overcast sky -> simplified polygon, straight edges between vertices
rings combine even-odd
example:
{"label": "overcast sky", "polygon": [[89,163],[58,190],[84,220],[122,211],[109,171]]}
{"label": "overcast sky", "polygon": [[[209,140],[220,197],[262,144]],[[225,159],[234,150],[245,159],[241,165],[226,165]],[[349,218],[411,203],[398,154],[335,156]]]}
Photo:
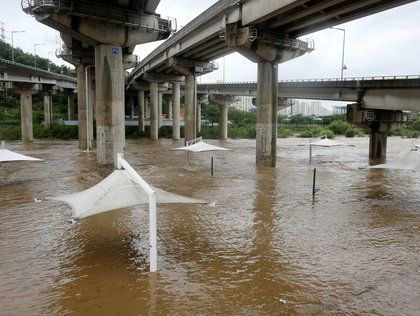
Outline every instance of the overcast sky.
{"label": "overcast sky", "polygon": [[[396,75],[420,75],[420,0],[416,2],[338,26],[346,29],[346,36],[345,63],[348,68],[345,72],[345,77],[359,76]],[[342,41],[342,32],[335,30],[328,29],[323,31],[304,36],[315,40],[315,51],[283,64],[279,65],[279,79],[306,79],[340,77]],[[59,46],[57,41],[58,33],[22,12],[20,0],[1,0],[0,21],[5,23],[6,33],[6,41],[10,42],[10,30],[24,30],[25,33],[14,34],[14,42],[16,46],[33,53],[35,43],[45,43],[45,46],[37,46],[37,54],[46,57],[51,56],[56,63],[63,63],[52,54]],[[164,17],[175,17],[179,27],[185,25],[217,0],[162,0],[157,11]],[[235,53],[225,57],[225,63],[226,81],[256,81],[256,66],[240,55]],[[212,82],[223,79],[223,59],[218,60],[220,69],[201,78],[201,82]],[[142,59],[162,42],[137,45],[135,52]]]}

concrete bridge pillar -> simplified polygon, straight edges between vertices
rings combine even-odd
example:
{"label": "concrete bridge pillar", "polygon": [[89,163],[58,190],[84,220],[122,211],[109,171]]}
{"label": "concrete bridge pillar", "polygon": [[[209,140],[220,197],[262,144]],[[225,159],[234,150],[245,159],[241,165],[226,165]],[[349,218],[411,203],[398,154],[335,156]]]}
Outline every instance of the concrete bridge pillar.
{"label": "concrete bridge pillar", "polygon": [[179,140],[180,138],[180,83],[178,82],[174,82],[173,85],[173,93],[172,97],[173,111],[173,127],[172,132],[173,140]]}
{"label": "concrete bridge pillar", "polygon": [[101,44],[95,46],[96,96],[97,137],[97,163],[102,166],[111,165],[117,166],[117,153],[124,153],[125,143],[124,91],[124,73],[121,46]]}
{"label": "concrete bridge pillar", "polygon": [[87,105],[86,88],[86,78],[85,73],[86,65],[79,65],[76,67],[77,79],[77,87],[78,109],[78,127],[79,149],[82,150],[87,150],[87,114],[86,109]]}
{"label": "concrete bridge pillar", "polygon": [[49,92],[45,92],[44,95],[44,126],[45,128],[49,128],[52,123],[52,94]]}
{"label": "concrete bridge pillar", "polygon": [[133,119],[135,114],[134,113],[134,98],[135,97],[131,96],[126,97],[128,98],[128,108],[130,115],[129,114],[130,119]]}
{"label": "concrete bridge pillar", "polygon": [[160,92],[158,94],[158,124],[159,128],[162,127],[162,106],[163,98],[163,94],[164,93]]}
{"label": "concrete bridge pillar", "polygon": [[171,120],[173,119],[173,103],[172,99],[169,99],[168,102],[168,119]]}
{"label": "concrete bridge pillar", "polygon": [[278,66],[277,62],[259,62],[258,66],[257,103],[257,115],[256,138],[256,161],[257,165],[261,165],[275,167],[276,163],[276,151],[277,129],[277,113],[278,91]]}
{"label": "concrete bridge pillar", "polygon": [[151,82],[150,85],[150,138],[153,140],[158,140],[159,121],[158,117],[159,113],[158,104],[159,100],[158,83],[156,82]]}
{"label": "concrete bridge pillar", "polygon": [[86,67],[87,77],[87,118],[86,116],[87,124],[87,149],[90,150],[93,148],[94,134],[94,118],[96,113],[95,109],[96,105],[96,100],[95,77],[95,70],[90,66]]}
{"label": "concrete bridge pillar", "polygon": [[20,94],[21,119],[21,133],[22,141],[25,142],[32,142],[33,140],[33,123],[32,100],[32,95],[34,94],[28,91]]}
{"label": "concrete bridge pillar", "polygon": [[74,116],[74,94],[70,93],[69,92],[67,97],[68,111],[68,120],[73,120]]}
{"label": "concrete bridge pillar", "polygon": [[213,95],[211,98],[213,102],[217,104],[219,106],[220,110],[219,131],[219,139],[222,140],[227,140],[228,138],[228,112],[230,105],[234,103],[236,101],[236,97],[231,95]]}
{"label": "concrete bridge pillar", "polygon": [[195,139],[197,134],[196,133],[196,125],[195,121],[196,115],[197,88],[196,77],[195,75],[186,75],[185,78],[185,112],[184,119],[185,125],[184,129],[185,137],[185,141],[189,141]]}
{"label": "concrete bridge pillar", "polygon": [[410,121],[409,115],[399,110],[388,110],[366,109],[362,109],[361,104],[351,104],[347,106],[347,120],[352,123],[360,127],[370,133],[369,150],[369,158],[372,163],[383,163],[386,161],[387,143],[387,137],[388,133],[401,126],[401,125]]}
{"label": "concrete bridge pillar", "polygon": [[201,106],[202,106],[201,102],[199,102],[197,103],[197,107],[196,124],[196,129],[197,133],[200,133],[201,131]]}
{"label": "concrete bridge pillar", "polygon": [[138,130],[143,133],[145,130],[144,120],[145,106],[145,92],[143,91],[138,91]]}

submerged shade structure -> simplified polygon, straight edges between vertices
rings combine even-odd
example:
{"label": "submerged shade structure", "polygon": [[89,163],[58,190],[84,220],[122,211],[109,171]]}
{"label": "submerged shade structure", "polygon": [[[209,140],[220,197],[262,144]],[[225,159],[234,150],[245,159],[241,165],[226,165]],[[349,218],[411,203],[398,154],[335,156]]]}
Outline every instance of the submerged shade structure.
{"label": "submerged shade structure", "polygon": [[150,272],[157,272],[157,228],[156,205],[164,203],[179,203],[202,204],[209,204],[208,202],[171,193],[151,186],[132,168],[128,162],[123,159],[122,154],[117,155],[118,169],[106,178],[96,185],[87,190],[72,194],[46,198],[46,200],[52,200],[65,202],[71,206],[73,210],[73,219],[79,219],[105,212],[138,205],[147,205],[149,212],[149,242]]}
{"label": "submerged shade structure", "polygon": [[0,149],[0,163],[10,162],[19,161],[42,161],[41,159],[35,158],[17,153],[14,152],[6,149]]}
{"label": "submerged shade structure", "polygon": [[312,148],[313,146],[320,147],[330,147],[345,146],[346,144],[328,139],[327,136],[321,136],[321,139],[317,141],[309,143],[309,161],[312,162]]}
{"label": "submerged shade structure", "polygon": [[201,140],[191,145],[183,146],[185,147],[174,148],[173,150],[187,151],[192,152],[198,153],[199,152],[218,151],[230,151],[231,149],[215,146],[207,143]]}
{"label": "submerged shade structure", "polygon": [[[131,177],[127,170],[121,169],[113,172],[98,184],[86,190],[71,194],[52,197],[47,197],[46,200],[62,201],[70,205],[73,211],[72,217],[76,219],[80,219],[105,212],[140,205],[148,206],[148,195]],[[180,203],[191,204],[206,204],[208,202],[179,195],[157,188],[151,186],[151,188],[156,194],[156,204]]]}
{"label": "submerged shade structure", "polygon": [[309,143],[309,146],[326,147],[332,147],[341,146],[345,146],[345,144],[343,143],[328,139],[329,138],[323,138],[321,140]]}
{"label": "submerged shade structure", "polygon": [[392,169],[405,170],[420,171],[420,151],[418,150],[411,150],[411,151],[404,154],[395,159],[395,161],[389,163],[377,165],[369,168],[378,169]]}

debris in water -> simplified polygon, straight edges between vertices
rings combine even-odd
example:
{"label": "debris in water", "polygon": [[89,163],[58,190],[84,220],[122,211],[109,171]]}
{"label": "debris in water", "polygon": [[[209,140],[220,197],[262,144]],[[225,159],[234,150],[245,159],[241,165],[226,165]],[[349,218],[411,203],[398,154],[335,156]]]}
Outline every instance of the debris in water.
{"label": "debris in water", "polygon": [[286,304],[286,300],[284,299],[279,299],[279,302],[282,304]]}

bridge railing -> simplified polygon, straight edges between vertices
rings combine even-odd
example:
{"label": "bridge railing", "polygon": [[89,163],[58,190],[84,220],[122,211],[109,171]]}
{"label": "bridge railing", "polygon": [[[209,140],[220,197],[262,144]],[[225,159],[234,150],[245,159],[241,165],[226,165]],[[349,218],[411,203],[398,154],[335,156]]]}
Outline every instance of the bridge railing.
{"label": "bridge railing", "polygon": [[[306,79],[302,79],[280,80],[277,82],[281,83],[287,83],[322,82],[353,81],[357,81],[388,80],[396,80],[400,79],[404,80],[413,79],[420,79],[420,75],[396,75],[394,76],[376,76],[368,77],[370,76],[364,77],[347,77],[342,79],[340,78],[328,78]],[[238,85],[255,84],[258,82],[254,81],[237,81],[235,82],[225,82],[201,83],[198,85],[207,85],[211,86],[211,85],[215,86],[220,85]]]}

